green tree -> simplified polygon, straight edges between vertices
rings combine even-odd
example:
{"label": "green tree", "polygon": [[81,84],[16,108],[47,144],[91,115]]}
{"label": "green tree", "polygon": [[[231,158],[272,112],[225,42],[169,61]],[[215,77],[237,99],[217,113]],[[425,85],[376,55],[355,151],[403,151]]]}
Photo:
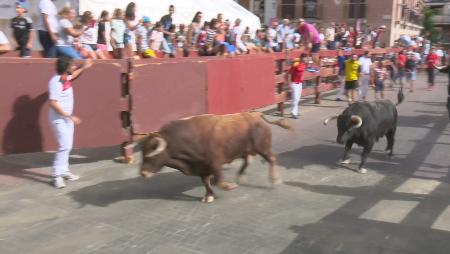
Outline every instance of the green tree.
{"label": "green tree", "polygon": [[423,21],[423,25],[424,29],[423,30],[423,34],[430,39],[431,42],[436,43],[439,39],[440,35],[439,31],[435,28],[433,20],[433,16],[436,14],[434,10],[429,8],[425,8],[423,11],[424,18]]}

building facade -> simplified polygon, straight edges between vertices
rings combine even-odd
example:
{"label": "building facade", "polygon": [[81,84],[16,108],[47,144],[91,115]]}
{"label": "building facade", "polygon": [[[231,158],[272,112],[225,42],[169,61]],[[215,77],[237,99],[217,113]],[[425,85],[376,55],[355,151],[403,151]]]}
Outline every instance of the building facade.
{"label": "building facade", "polygon": [[[424,4],[424,0],[264,0],[240,0],[241,5],[249,9],[261,17],[262,21],[267,24],[272,17],[294,19],[303,18],[324,27],[328,26],[330,22],[343,23],[354,26],[356,21],[358,29],[363,30],[384,25],[387,29],[384,39],[385,45],[392,45],[394,41],[404,34],[411,36],[419,35],[422,29],[422,11]],[[255,10],[255,6],[259,8]]]}
{"label": "building facade", "polygon": [[450,46],[450,0],[425,0],[425,6],[433,10],[435,14],[432,18],[435,28],[438,29],[440,37],[438,41],[444,45]]}

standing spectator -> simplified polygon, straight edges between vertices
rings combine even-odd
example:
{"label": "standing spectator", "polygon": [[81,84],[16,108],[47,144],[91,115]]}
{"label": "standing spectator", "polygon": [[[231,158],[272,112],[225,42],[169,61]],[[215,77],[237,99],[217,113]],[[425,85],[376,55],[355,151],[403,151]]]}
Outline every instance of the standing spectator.
{"label": "standing spectator", "polygon": [[373,39],[373,48],[376,48],[381,46],[381,40],[383,35],[386,30],[386,26],[384,24],[377,29],[375,33],[375,37]]}
{"label": "standing spectator", "polygon": [[173,23],[173,21],[172,17],[175,12],[175,8],[174,5],[170,5],[169,8],[169,13],[165,15],[161,18],[160,23],[162,24],[164,31],[164,35],[163,48],[165,53],[169,54],[170,57],[174,57],[174,53],[175,53],[169,46],[172,34],[169,30],[171,27]]}
{"label": "standing spectator", "polygon": [[188,28],[186,40],[186,42],[184,46],[183,53],[184,57],[190,56],[189,55],[189,51],[196,45],[197,45],[198,36],[199,36],[202,30],[202,12],[197,12],[194,16],[194,17],[191,23]]}
{"label": "standing spectator", "polygon": [[20,52],[20,57],[31,57],[31,52],[33,37],[32,29],[33,29],[32,25],[32,21],[29,17],[25,17],[25,13],[27,12],[28,8],[26,2],[16,2],[16,10],[17,16],[11,20],[11,27],[13,30],[14,38],[18,47],[17,48]]}
{"label": "standing spectator", "polygon": [[357,54],[352,54],[352,55],[351,59],[346,60],[344,64],[345,64],[345,86],[346,94],[349,104],[353,102],[355,98],[355,91],[358,87],[358,79],[360,71],[360,61],[359,63]]}
{"label": "standing spectator", "polygon": [[184,24],[181,24],[180,23],[178,32],[176,32],[175,37],[176,35],[177,47],[180,49],[184,49],[185,47],[187,36],[187,32]]}
{"label": "standing spectator", "polygon": [[52,58],[56,57],[56,48],[55,46],[57,42],[57,33],[59,29],[58,14],[57,8],[53,2],[56,0],[40,0],[39,5],[39,9],[40,17],[38,26],[38,30],[39,40],[43,48],[43,53],[44,57],[48,58]]}
{"label": "standing spectator", "polygon": [[235,43],[235,47],[242,53],[248,53],[248,50],[245,44],[243,43],[242,38],[244,31],[242,27],[241,26],[241,18],[240,20],[239,18],[235,20],[235,25],[232,30],[232,36]]}
{"label": "standing spectator", "polygon": [[414,90],[414,83],[416,79],[416,61],[417,61],[413,52],[409,52],[408,54],[408,58],[405,65],[406,77],[406,79],[410,86],[410,92],[413,92]]}
{"label": "standing spectator", "polygon": [[162,24],[159,22],[158,21],[155,25],[151,34],[150,40],[151,48],[155,53],[159,52],[161,47],[164,40],[164,35],[163,31],[164,31]]}
{"label": "standing spectator", "polygon": [[74,44],[74,38],[77,38],[82,35],[84,31],[87,27],[82,28],[84,29],[79,30],[75,30],[72,22],[76,19],[76,14],[74,9],[66,6],[61,10],[59,14],[61,18],[59,22],[58,39],[56,43],[56,50],[58,55],[67,56],[73,59],[77,59],[78,60],[82,58],[75,48],[73,42]]}
{"label": "standing spectator", "polygon": [[127,52],[127,56],[130,57],[134,57],[137,50],[136,43],[136,39],[135,30],[136,30],[139,23],[139,22],[136,18],[136,5],[134,2],[130,2],[127,6],[125,12],[125,19],[124,19],[126,27],[124,37],[124,44]]}
{"label": "standing spectator", "polygon": [[277,34],[279,44],[281,49],[286,49],[291,45],[287,45],[289,42],[289,38],[293,33],[293,29],[291,28],[290,21],[289,19],[283,19],[283,23],[278,27],[278,36]]}
{"label": "standing spectator", "polygon": [[431,48],[430,52],[427,57],[426,60],[427,66],[428,84],[429,85],[428,88],[430,91],[434,87],[435,81],[435,74],[434,69],[435,67],[438,63],[438,57],[435,52],[435,48]]}
{"label": "standing spectator", "polygon": [[336,98],[336,101],[341,101],[342,99],[342,97],[345,93],[345,61],[347,60],[343,50],[339,50],[338,52],[338,56],[337,58],[339,71],[338,72],[339,79],[340,83],[340,87]]}
{"label": "standing spectator", "polygon": [[100,18],[98,24],[97,45],[98,50],[102,51],[103,53],[104,54],[109,51],[108,49],[109,36],[111,32],[111,28],[109,22],[110,22],[109,13],[110,12],[103,10],[100,16]]}
{"label": "standing spectator", "polygon": [[301,37],[306,47],[311,50],[311,53],[316,53],[318,52],[320,48],[321,42],[318,31],[317,30],[312,24],[306,23],[304,19],[300,19],[299,22],[299,29],[298,29],[301,35]]}
{"label": "standing spectator", "polygon": [[[379,99],[384,99],[384,82],[387,78],[387,69],[385,68],[382,60],[379,60],[376,65],[376,66],[373,70],[373,78],[375,89],[375,100]],[[378,97],[378,94],[380,94],[380,97]]]}
{"label": "standing spectator", "polygon": [[124,35],[126,28],[126,24],[125,26],[123,11],[120,9],[115,9],[111,23],[111,46],[112,44],[114,54],[116,59],[122,59],[123,57],[124,43]]}
{"label": "standing spectator", "polygon": [[335,50],[335,32],[336,34],[335,25],[336,27],[335,22],[331,22],[329,28],[328,26],[325,30],[325,40],[327,44],[327,49],[330,50]]}
{"label": "standing spectator", "polygon": [[404,50],[401,50],[398,55],[396,60],[397,68],[397,80],[399,80],[400,84],[400,85],[403,89],[404,82],[403,84],[403,80],[405,76],[405,67],[407,59],[406,55]]}
{"label": "standing spectator", "polygon": [[155,54],[152,49],[151,51],[149,48],[149,43],[148,45],[149,39],[149,35],[150,31],[149,30],[151,25],[151,21],[150,17],[146,16],[144,16],[142,20],[144,22],[140,25],[139,25],[136,31],[136,39],[137,43],[138,51],[139,52],[141,57],[146,58],[155,58]]}
{"label": "standing spectator", "polygon": [[49,84],[49,106],[50,104],[49,118],[53,131],[58,143],[58,150],[55,155],[53,163],[53,173],[54,181],[53,183],[56,188],[65,188],[64,178],[71,181],[79,180],[79,176],[72,174],[69,169],[69,156],[72,149],[74,132],[74,125],[80,124],[81,120],[77,117],[72,115],[74,102],[73,95],[72,81],[78,78],[82,72],[91,66],[92,64],[89,60],[84,63],[83,67],[76,70],[72,70],[72,60],[65,56],[58,58],[56,65],[56,70],[57,74],[50,79]]}
{"label": "standing spectator", "polygon": [[367,97],[367,93],[368,93],[371,74],[371,70],[372,62],[370,56],[369,51],[365,51],[363,57],[362,55],[359,59],[361,69],[360,72],[361,76],[360,79],[359,96],[360,100],[365,101]]}
{"label": "standing spectator", "polygon": [[11,50],[11,48],[8,40],[4,33],[1,30],[0,33],[0,54],[2,54],[7,52]]}
{"label": "standing spectator", "polygon": [[290,81],[293,101],[292,104],[292,111],[291,109],[292,118],[297,119],[298,119],[299,113],[299,105],[301,97],[302,92],[303,76],[304,71],[305,73],[306,65],[304,64],[304,60],[305,56],[303,54],[300,59],[294,59],[293,63],[289,71],[290,77]]}

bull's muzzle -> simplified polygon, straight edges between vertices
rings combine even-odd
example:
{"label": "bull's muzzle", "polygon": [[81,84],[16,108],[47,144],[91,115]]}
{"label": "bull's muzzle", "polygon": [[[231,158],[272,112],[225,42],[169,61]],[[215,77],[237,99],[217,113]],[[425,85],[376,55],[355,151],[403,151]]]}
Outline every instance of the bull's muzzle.
{"label": "bull's muzzle", "polygon": [[142,177],[146,178],[150,178],[155,174],[150,172],[145,171],[141,171],[140,173]]}

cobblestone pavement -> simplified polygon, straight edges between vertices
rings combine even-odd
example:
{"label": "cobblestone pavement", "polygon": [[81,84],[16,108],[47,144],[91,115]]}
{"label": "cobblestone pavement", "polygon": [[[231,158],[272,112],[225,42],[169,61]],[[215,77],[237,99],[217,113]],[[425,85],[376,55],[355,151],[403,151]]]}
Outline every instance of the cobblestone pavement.
{"label": "cobblestone pavement", "polygon": [[[293,133],[274,127],[274,149],[278,156],[280,170],[284,183],[274,188],[269,185],[267,165],[259,158],[255,158],[248,171],[248,183],[228,192],[215,189],[218,197],[212,205],[199,202],[204,190],[199,179],[185,176],[170,169],[148,180],[137,177],[138,165],[125,165],[114,163],[111,159],[118,155],[117,147],[73,151],[72,171],[81,175],[81,179],[60,190],[53,189],[48,183],[52,155],[48,153],[4,156],[0,158],[0,254],[32,253],[159,253],[225,254],[288,253],[397,254],[450,253],[450,130],[448,116],[444,106],[446,98],[446,76],[440,76],[438,85],[434,91],[425,91],[424,77],[420,77],[416,91],[406,94],[406,102],[399,106],[399,127],[394,159],[389,160],[383,155],[384,139],[377,144],[367,163],[368,173],[364,175],[352,171],[357,165],[345,168],[336,164],[343,151],[343,147],[334,143],[337,128],[321,124],[326,116],[341,111],[347,103],[334,101],[334,96],[329,96],[320,107],[306,102],[301,106],[302,116],[294,122],[298,130]],[[241,160],[225,166],[226,178],[233,179]],[[357,163],[361,149],[355,149],[352,155]],[[388,97],[395,97],[395,91],[388,89]]]}

